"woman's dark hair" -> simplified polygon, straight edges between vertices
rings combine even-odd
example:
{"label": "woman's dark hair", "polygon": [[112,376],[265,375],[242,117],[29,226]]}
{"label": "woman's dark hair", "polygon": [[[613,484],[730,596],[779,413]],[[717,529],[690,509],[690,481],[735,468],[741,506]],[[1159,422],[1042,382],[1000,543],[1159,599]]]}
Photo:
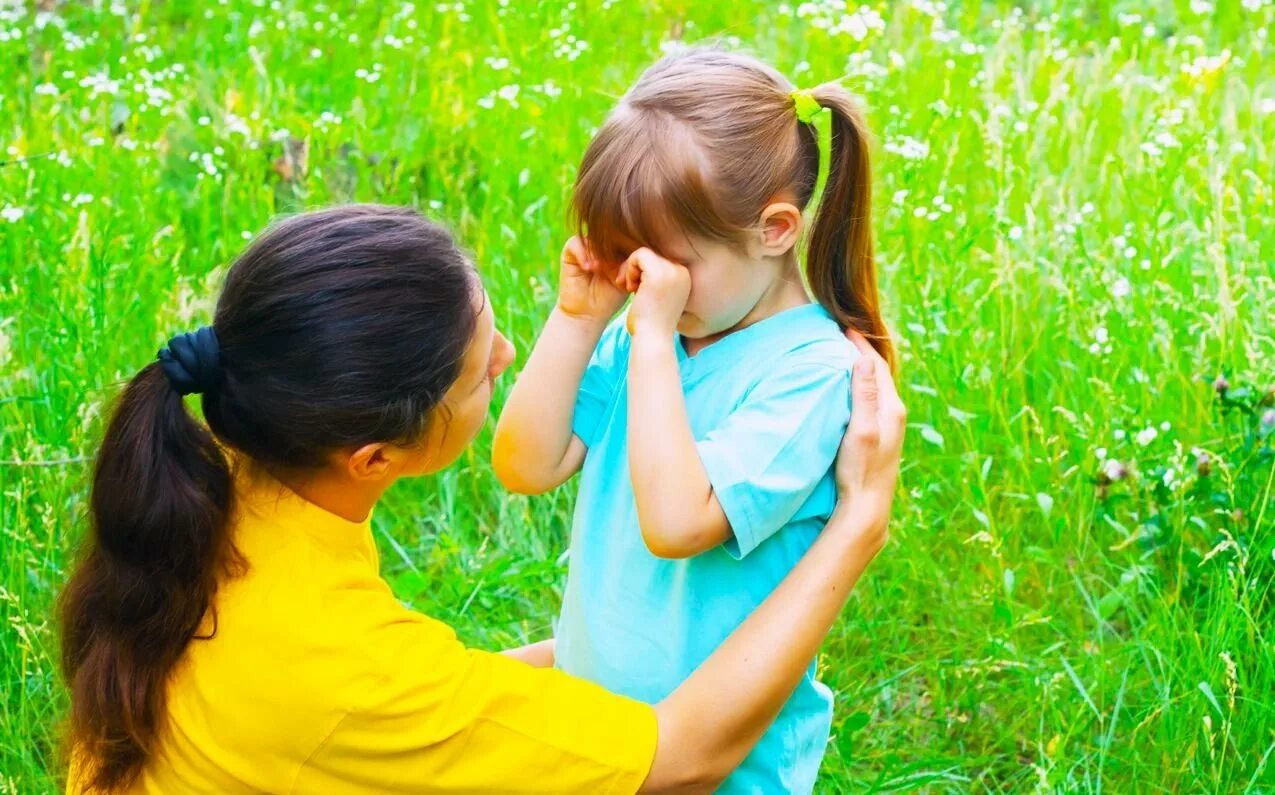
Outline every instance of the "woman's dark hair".
{"label": "woman's dark hair", "polygon": [[191,415],[158,361],[147,365],[124,387],[97,455],[91,493],[91,528],[86,551],[61,597],[62,667],[72,695],[68,745],[87,773],[91,788],[107,792],[127,786],[140,773],[164,724],[166,678],[209,616],[217,583],[240,567],[229,529],[234,489],[230,456],[275,472],[319,467],[330,451],[371,442],[414,443],[423,437],[429,416],[456,378],[476,325],[474,291],[480,288],[471,266],[447,231],[408,208],[352,205],[294,216],[269,227],[233,264],[218,302],[213,327],[219,345],[220,374],[201,399],[207,427]]}

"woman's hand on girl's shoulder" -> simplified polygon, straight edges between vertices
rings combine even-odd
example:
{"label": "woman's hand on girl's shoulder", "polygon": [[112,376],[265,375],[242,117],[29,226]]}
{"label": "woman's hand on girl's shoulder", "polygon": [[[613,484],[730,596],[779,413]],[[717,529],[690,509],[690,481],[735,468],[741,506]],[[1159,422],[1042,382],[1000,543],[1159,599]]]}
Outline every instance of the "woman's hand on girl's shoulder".
{"label": "woman's hand on girl's shoulder", "polygon": [[898,395],[887,363],[859,332],[851,330],[846,334],[859,350],[860,356],[854,366],[852,378],[852,415],[837,457],[835,472],[838,494],[838,506],[830,526],[837,524],[836,513],[851,520],[847,523],[862,535],[862,542],[875,552],[883,546],[888,537],[888,521],[898,476],[906,421],[906,410]]}

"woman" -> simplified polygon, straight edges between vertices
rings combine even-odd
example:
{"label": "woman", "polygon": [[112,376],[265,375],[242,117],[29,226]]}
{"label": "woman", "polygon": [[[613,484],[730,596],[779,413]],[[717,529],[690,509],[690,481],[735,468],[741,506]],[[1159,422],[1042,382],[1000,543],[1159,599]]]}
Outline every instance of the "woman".
{"label": "woman", "polygon": [[[498,331],[477,274],[448,234],[410,209],[362,205],[303,214],[269,228],[244,252],[228,274],[212,327],[176,338],[126,386],[98,453],[91,498],[92,537],[63,597],[63,668],[71,690],[72,792],[684,792],[709,790],[741,761],[792,691],[859,576],[884,542],[902,435],[902,410],[884,364],[860,337],[852,422],[838,471],[841,502],[817,544],[769,598],[671,697],[652,707],[552,670],[551,641],[501,655],[465,649],[446,625],[400,606],[379,574],[368,518],[379,497],[397,478],[434,473],[459,457],[486,419],[493,380],[513,361],[513,347]],[[188,414],[181,395],[200,393],[206,427]]]}

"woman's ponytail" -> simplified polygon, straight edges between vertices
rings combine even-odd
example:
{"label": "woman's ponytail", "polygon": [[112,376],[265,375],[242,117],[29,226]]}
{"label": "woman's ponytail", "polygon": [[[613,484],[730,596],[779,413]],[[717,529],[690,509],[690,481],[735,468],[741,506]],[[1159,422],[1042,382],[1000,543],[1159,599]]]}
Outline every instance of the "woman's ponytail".
{"label": "woman's ponytail", "polygon": [[71,690],[70,743],[79,762],[90,761],[85,779],[92,790],[107,792],[124,788],[138,776],[164,723],[166,680],[208,613],[218,579],[235,559],[228,528],[232,497],[232,476],[227,459],[207,428],[188,412],[178,388],[164,369],[170,361],[156,361],[145,367],[126,386],[114,411],[96,459],[91,494],[91,529],[86,554],[65,589],[60,606],[63,629],[62,670]]}
{"label": "woman's ponytail", "polygon": [[[262,232],[229,269],[211,326],[176,337],[126,386],[111,417],[94,466],[88,544],[61,598],[62,666],[72,699],[67,750],[78,780],[97,793],[128,789],[162,741],[168,680],[189,646],[216,633],[216,588],[246,567],[233,543],[234,469],[270,473],[313,472],[326,466],[333,452],[376,442],[418,445],[440,400],[457,379],[478,322],[474,268],[447,231],[410,208],[354,204],[287,217]],[[202,394],[203,422],[187,411],[182,395]]]}
{"label": "woman's ponytail", "polygon": [[808,92],[810,97],[831,113],[831,147],[829,170],[809,239],[806,261],[806,276],[814,296],[834,317],[843,328],[852,328],[862,333],[893,368],[895,364],[893,346],[881,314],[877,283],[871,222],[871,178],[868,130],[856,103],[848,91],[837,83],[825,83]]}

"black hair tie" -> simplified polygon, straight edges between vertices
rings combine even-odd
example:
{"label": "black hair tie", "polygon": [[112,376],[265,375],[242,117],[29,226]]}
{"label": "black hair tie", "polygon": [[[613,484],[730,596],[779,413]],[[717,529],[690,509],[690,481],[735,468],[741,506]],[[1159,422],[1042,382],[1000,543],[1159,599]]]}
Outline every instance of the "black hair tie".
{"label": "black hair tie", "polygon": [[210,326],[204,326],[193,332],[189,332],[170,338],[168,346],[158,351],[157,358],[172,387],[181,395],[204,393],[213,389],[219,384],[221,375],[219,345],[214,329]]}

